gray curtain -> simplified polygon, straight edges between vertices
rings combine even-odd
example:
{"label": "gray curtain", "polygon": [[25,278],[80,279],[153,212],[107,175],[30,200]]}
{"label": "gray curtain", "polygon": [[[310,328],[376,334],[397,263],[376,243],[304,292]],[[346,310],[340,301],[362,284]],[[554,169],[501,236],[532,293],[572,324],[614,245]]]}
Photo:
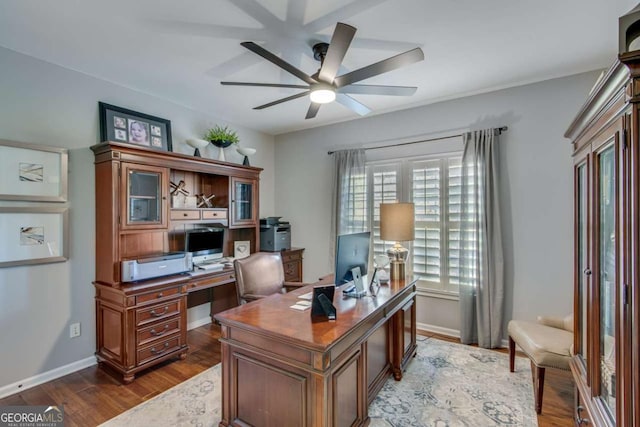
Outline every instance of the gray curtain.
{"label": "gray curtain", "polygon": [[460,287],[460,337],[462,344],[477,343],[480,347],[492,348],[501,346],[504,293],[504,271],[499,199],[498,133],[496,129],[486,129],[463,134],[464,150],[462,165],[461,230],[459,255],[461,280]]}
{"label": "gray curtain", "polygon": [[342,150],[334,152],[334,173],[331,222],[330,251],[329,257],[330,263],[329,267],[333,272],[335,257],[335,251],[336,235],[364,231],[368,229],[366,225],[354,222],[354,216],[366,214],[366,204],[358,203],[354,195],[362,190],[359,186],[363,178],[366,182],[365,167],[365,149],[353,149],[351,150]]}

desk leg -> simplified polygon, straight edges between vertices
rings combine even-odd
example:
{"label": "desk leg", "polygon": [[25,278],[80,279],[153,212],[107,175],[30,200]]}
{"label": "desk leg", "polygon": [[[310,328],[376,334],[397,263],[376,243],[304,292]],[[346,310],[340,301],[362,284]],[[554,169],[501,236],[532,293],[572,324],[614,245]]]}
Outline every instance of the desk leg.
{"label": "desk leg", "polygon": [[403,374],[403,370],[413,356],[415,356],[417,348],[416,341],[416,306],[414,297],[403,306],[394,316],[391,321],[392,331],[392,370],[394,377],[397,381],[401,381]]}
{"label": "desk leg", "polygon": [[391,336],[392,348],[392,358],[391,365],[393,376],[396,381],[400,381],[402,378],[402,371],[403,345],[403,314],[401,309],[393,317],[391,320],[391,330],[392,338]]}

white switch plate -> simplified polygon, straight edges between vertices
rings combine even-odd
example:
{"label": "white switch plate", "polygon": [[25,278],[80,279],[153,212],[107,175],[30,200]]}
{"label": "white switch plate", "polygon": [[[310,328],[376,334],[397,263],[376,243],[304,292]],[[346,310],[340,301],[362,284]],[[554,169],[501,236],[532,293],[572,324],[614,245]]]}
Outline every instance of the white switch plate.
{"label": "white switch plate", "polygon": [[80,323],[74,323],[70,325],[70,331],[69,329],[70,338],[72,338],[79,337],[81,334],[81,330]]}

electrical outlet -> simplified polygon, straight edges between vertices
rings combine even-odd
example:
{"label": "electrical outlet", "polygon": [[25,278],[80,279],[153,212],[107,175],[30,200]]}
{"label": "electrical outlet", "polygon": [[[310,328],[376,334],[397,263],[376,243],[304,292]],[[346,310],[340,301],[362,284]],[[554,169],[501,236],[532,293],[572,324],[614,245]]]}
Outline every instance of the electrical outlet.
{"label": "electrical outlet", "polygon": [[70,325],[70,331],[69,329],[70,338],[72,338],[79,337],[81,334],[81,330],[80,323],[74,323]]}

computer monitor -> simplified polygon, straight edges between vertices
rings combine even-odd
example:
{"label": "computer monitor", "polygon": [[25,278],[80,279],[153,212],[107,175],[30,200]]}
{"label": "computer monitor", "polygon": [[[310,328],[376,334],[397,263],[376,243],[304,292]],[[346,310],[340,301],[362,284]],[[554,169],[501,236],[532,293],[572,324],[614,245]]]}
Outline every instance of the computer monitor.
{"label": "computer monitor", "polygon": [[370,237],[370,232],[363,232],[359,233],[339,235],[337,238],[335,261],[335,283],[337,287],[353,281],[351,270],[355,267],[360,267],[360,271],[363,276],[367,274],[368,261],[369,257]]}
{"label": "computer monitor", "polygon": [[185,251],[192,253],[193,259],[193,263],[197,264],[218,259],[223,257],[224,237],[224,228],[210,227],[205,227],[186,231],[185,236]]}

